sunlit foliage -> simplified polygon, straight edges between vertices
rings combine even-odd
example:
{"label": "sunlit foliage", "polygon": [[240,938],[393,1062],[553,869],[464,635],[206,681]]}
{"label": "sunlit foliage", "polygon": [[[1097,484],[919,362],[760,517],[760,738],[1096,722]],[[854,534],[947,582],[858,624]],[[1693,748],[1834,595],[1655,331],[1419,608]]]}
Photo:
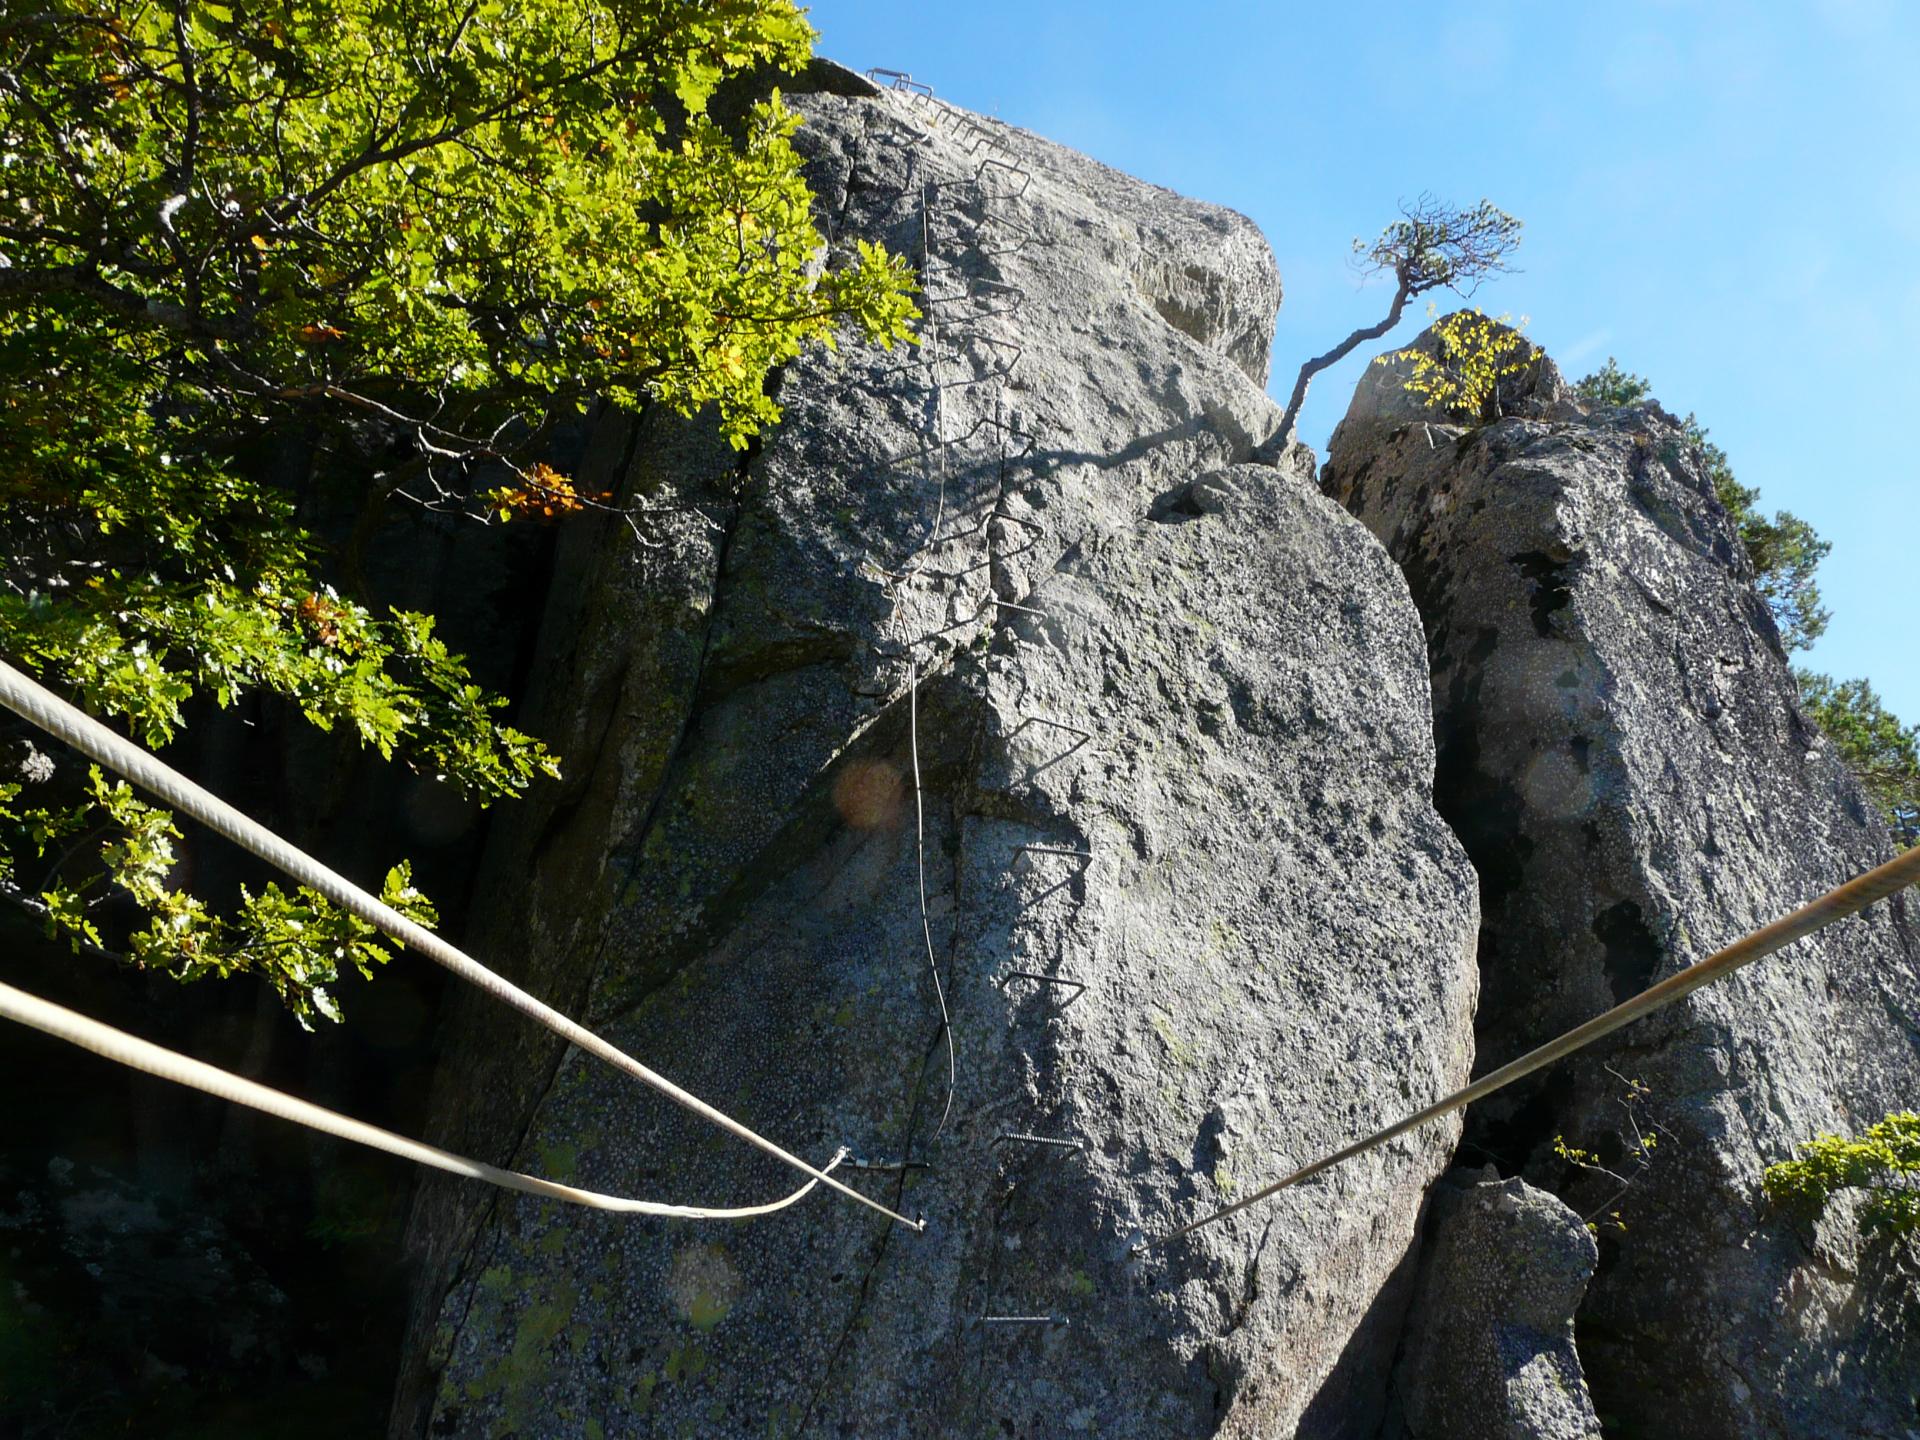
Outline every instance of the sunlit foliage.
{"label": "sunlit foliage", "polygon": [[1910,844],[1920,840],[1920,768],[1920,725],[1905,725],[1889,710],[1864,678],[1836,683],[1831,677],[1799,668],[1795,672],[1805,713],[1817,723],[1895,827]]}
{"label": "sunlit foliage", "polygon": [[1376,357],[1376,365],[1405,359],[1411,368],[1403,388],[1443,415],[1471,426],[1498,420],[1500,382],[1528,369],[1540,352],[1508,323],[1510,317],[1490,318],[1474,307],[1439,318],[1431,327],[1434,344],[1431,350],[1418,346]]}
{"label": "sunlit foliage", "polygon": [[[914,317],[904,263],[866,244],[831,270],[790,140],[797,121],[775,93],[722,126],[707,104],[731,75],[804,63],[813,34],[788,0],[272,0],[261,6],[138,0],[50,0],[0,17],[0,653],[153,745],[173,738],[196,694],[226,705],[257,691],[484,801],[513,794],[557,764],[538,741],[514,729],[425,617],[342,592],[301,519],[322,479],[335,486],[365,452],[369,506],[397,497],[486,519],[557,518],[612,498],[578,492],[544,452],[554,427],[595,400],[706,412],[735,446],[778,417],[763,378],[844,320],[890,344]],[[230,923],[164,885],[167,831],[83,776],[14,740],[19,782],[0,786],[0,891],[70,936],[182,975],[260,969],[301,1015],[329,1012],[318,996],[328,966],[369,957],[361,936],[314,897],[248,896]],[[98,907],[115,889],[145,917],[107,934]]]}
{"label": "sunlit foliage", "polygon": [[1858,1192],[1863,1198],[1859,1216],[1862,1233],[1910,1234],[1920,1229],[1920,1114],[1897,1111],[1853,1138],[1826,1134],[1802,1146],[1802,1158],[1769,1166],[1764,1175],[1765,1194],[1775,1202],[1805,1214],[1816,1214],[1842,1192]]}

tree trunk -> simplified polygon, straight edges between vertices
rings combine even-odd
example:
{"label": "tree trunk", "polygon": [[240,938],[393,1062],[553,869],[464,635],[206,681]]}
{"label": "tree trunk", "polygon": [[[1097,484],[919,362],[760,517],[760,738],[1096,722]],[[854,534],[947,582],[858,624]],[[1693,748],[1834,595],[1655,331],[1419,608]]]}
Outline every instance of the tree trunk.
{"label": "tree trunk", "polygon": [[1379,338],[1391,330],[1400,320],[1406,303],[1412,293],[1405,280],[1401,278],[1389,310],[1383,320],[1371,326],[1355,330],[1335,348],[1304,363],[1301,367],[1279,428],[1278,443],[1282,449],[1290,441],[1312,377],[1343,359],[1363,342]]}

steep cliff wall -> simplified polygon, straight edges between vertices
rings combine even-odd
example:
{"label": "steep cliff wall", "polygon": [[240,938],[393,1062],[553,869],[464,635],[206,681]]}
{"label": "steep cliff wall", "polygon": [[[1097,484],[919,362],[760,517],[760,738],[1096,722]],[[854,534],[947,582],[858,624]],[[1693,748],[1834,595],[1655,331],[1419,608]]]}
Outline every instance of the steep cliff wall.
{"label": "steep cliff wall", "polygon": [[[420,1272],[411,1375],[394,1414],[396,1434],[1252,1435],[1368,1433],[1379,1416],[1423,1189],[1448,1162],[1456,1135],[1439,1126],[1140,1263],[1127,1245],[1460,1083],[1472,1060],[1474,876],[1429,802],[1433,757],[1425,651],[1405,585],[1374,538],[1317,493],[1304,452],[1245,465],[1278,418],[1261,387],[1280,285],[1264,242],[1243,218],[1159,191],[1013,129],[821,69],[801,137],[836,245],[871,236],[925,262],[928,344],[888,354],[851,345],[795,363],[780,384],[787,421],[744,463],[670,418],[602,427],[592,464],[645,516],[570,531],[544,627],[533,721],[570,759],[564,790],[503,819],[490,862],[485,953],[695,1090],[818,1159],[854,1144],[860,1185],[929,1219],[916,1236],[821,1194],[769,1220],[728,1227],[606,1218],[433,1186],[414,1220]],[[777,1166],[474,1006],[450,1020],[437,1131],[455,1145],[599,1187],[699,1203],[750,1203],[787,1187]],[[919,665],[917,758],[925,786],[925,929],[919,899],[908,663]],[[952,1016],[952,1091],[929,950]]]}
{"label": "steep cliff wall", "polygon": [[[1332,444],[1323,485],[1382,539],[1405,570],[1427,626],[1438,732],[1437,803],[1465,842],[1482,879],[1480,1068],[1496,1066],[1891,855],[1886,826],[1796,706],[1793,683],[1742,547],[1677,424],[1654,405],[1585,413],[1546,362],[1509,394],[1509,419],[1470,430],[1417,416],[1393,366],[1370,370]],[[1608,1433],[1722,1438],[1910,1435],[1920,1397],[1920,1353],[1909,1254],[1859,1242],[1843,1205],[1809,1234],[1761,1204],[1761,1171],[1822,1131],[1851,1132],[1920,1096],[1920,938],[1908,894],[1693,997],[1471,1117],[1467,1155],[1522,1169],[1601,1224],[1600,1264],[1579,1318],[1579,1349]],[[1633,1183],[1567,1165],[1551,1147],[1559,1135]],[[1634,1154],[1642,1133],[1657,1143],[1643,1170]]]}

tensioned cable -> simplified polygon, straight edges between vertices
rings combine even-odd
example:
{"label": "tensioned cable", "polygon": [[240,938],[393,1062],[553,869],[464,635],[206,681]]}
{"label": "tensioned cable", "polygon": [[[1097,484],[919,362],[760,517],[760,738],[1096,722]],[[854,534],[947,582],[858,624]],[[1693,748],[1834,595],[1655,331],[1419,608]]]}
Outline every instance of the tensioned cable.
{"label": "tensioned cable", "polygon": [[1920,880],[1920,846],[1856,878],[1768,926],[1751,933],[1705,959],[1414,1114],[1166,1235],[1141,1241],[1133,1247],[1135,1254],[1167,1243],[1246,1208],[1443,1115],[1459,1110],[1675,1001],[1837,921],[1854,914]]}
{"label": "tensioned cable", "polygon": [[[512,1190],[600,1210],[690,1219],[745,1219],[770,1214],[793,1205],[813,1191],[821,1179],[811,1178],[798,1190],[774,1202],[749,1207],[721,1208],[685,1206],[629,1198],[584,1190],[488,1164],[353,1119],[144,1040],[0,982],[0,1015],[75,1045],[129,1068],[328,1134],[417,1163]],[[824,1168],[823,1174],[836,1168],[849,1154],[843,1147]]]}
{"label": "tensioned cable", "polygon": [[916,812],[916,849],[919,910],[929,967],[940,1011],[942,1029],[949,1061],[949,1093],[933,1138],[938,1138],[949,1119],[957,1086],[957,1059],[954,1035],[930,929],[926,884],[923,793],[919,757],[917,707],[917,688],[919,676],[917,658],[909,657],[909,702],[910,744]]}
{"label": "tensioned cable", "polygon": [[818,1181],[918,1232],[926,1223],[906,1219],[736,1121],[533,996],[318,861],[0,660],[0,704],[153,794],[179,812],[221,834],[308,887],[601,1060],[648,1085],[676,1103]]}

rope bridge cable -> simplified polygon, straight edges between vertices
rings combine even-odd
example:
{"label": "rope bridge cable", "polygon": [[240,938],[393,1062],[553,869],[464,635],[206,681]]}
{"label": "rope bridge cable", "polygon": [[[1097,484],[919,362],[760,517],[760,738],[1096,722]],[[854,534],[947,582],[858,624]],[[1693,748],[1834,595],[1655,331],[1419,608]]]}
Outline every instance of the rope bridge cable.
{"label": "rope bridge cable", "polygon": [[915,1231],[924,1231],[926,1222],[908,1220],[738,1122],[494,972],[442,938],[413,921],[55,695],[7,663],[0,660],[0,704],[158,797],[171,807],[238,844],[281,871],[604,1062],[646,1084],[679,1105],[829,1187]]}
{"label": "rope bridge cable", "polygon": [[[437,1169],[531,1195],[600,1210],[688,1219],[746,1219],[774,1213],[800,1201],[822,1182],[814,1177],[793,1193],[767,1204],[732,1208],[695,1207],[635,1199],[584,1190],[488,1164],[361,1122],[142,1039],[0,982],[0,1015],[133,1069],[358,1144]],[[843,1147],[823,1169],[823,1176],[840,1165],[850,1153]]]}
{"label": "rope bridge cable", "polygon": [[1414,1114],[1165,1235],[1142,1240],[1132,1248],[1135,1254],[1166,1244],[1253,1205],[1439,1117],[1461,1109],[1581,1049],[1595,1041],[1841,919],[1851,916],[1920,881],[1920,846],[1844,884],[1772,924],[1751,933],[1705,959]]}

